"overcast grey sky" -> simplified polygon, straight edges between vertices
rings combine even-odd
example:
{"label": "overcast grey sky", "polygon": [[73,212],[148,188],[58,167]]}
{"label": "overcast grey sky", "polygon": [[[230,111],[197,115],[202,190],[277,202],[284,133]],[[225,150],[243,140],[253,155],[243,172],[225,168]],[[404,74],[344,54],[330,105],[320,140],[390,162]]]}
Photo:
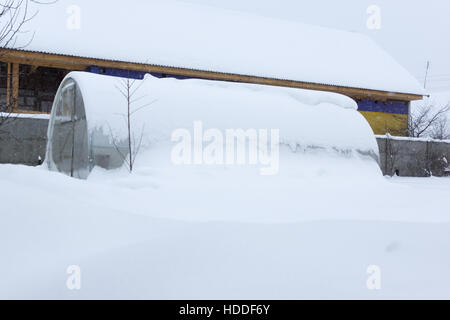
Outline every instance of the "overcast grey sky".
{"label": "overcast grey sky", "polygon": [[[352,31],[360,32],[368,35],[372,38],[423,83],[427,59],[431,61],[428,89],[435,91],[450,90],[450,0],[380,0],[376,1],[358,0],[314,0],[310,1],[300,0],[181,0],[186,2],[197,3],[253,13],[272,17],[299,21],[312,24]],[[381,30],[371,30],[367,28],[367,20],[369,16],[366,11],[370,5],[377,5],[381,10]]]}

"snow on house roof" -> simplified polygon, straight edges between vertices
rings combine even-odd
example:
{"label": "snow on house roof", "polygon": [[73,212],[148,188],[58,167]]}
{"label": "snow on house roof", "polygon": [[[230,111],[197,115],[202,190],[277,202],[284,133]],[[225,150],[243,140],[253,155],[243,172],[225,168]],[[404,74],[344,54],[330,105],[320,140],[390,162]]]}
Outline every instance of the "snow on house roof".
{"label": "snow on house roof", "polygon": [[[365,35],[269,18],[209,7],[171,1],[150,0],[146,1],[130,0],[125,3],[102,0],[91,1],[85,0],[72,1],[60,0],[54,4],[39,7],[39,14],[27,24],[27,29],[35,32],[33,41],[25,49],[33,51],[139,63],[254,76],[401,93],[424,94],[423,90],[415,78],[374,42]],[[28,42],[29,34],[22,35],[16,46]],[[77,29],[77,8],[79,8],[80,25]]]}

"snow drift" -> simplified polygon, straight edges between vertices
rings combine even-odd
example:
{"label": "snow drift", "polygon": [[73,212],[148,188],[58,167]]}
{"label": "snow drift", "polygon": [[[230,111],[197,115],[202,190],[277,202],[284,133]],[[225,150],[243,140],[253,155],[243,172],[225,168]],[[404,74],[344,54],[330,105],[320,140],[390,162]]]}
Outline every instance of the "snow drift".
{"label": "snow drift", "polygon": [[[338,94],[296,89],[279,88],[198,80],[157,79],[149,75],[143,80],[131,80],[131,138],[134,144],[138,139],[142,154],[151,153],[150,158],[160,157],[165,163],[171,165],[170,158],[174,132],[182,128],[189,130],[200,121],[203,128],[225,132],[232,129],[278,130],[281,152],[316,153],[323,157],[328,155],[359,158],[376,162],[378,157],[378,147],[372,131],[365,119],[356,111],[357,107],[353,100]],[[59,171],[81,178],[86,178],[95,165],[110,169],[121,167],[128,149],[127,95],[123,95],[125,79],[80,72],[72,72],[64,79],[56,96],[50,122],[48,134],[47,162],[50,169]]]}
{"label": "snow drift", "polygon": [[[0,298],[5,299],[408,299],[448,299],[450,295],[450,217],[446,209],[450,204],[450,179],[444,178],[372,178],[364,175],[333,180],[323,174],[313,179],[297,175],[266,177],[251,180],[256,184],[248,185],[249,177],[236,174],[226,182],[200,172],[190,181],[171,173],[154,168],[138,168],[135,174],[108,172],[96,168],[87,182],[38,168],[0,164],[0,188],[5,199],[0,216],[0,274]],[[365,283],[370,275],[366,271],[371,264],[382,268],[382,290],[368,290]],[[71,264],[81,267],[81,290],[69,290],[66,286],[69,275],[66,271]],[[208,179],[209,183],[203,187],[198,184]]]}

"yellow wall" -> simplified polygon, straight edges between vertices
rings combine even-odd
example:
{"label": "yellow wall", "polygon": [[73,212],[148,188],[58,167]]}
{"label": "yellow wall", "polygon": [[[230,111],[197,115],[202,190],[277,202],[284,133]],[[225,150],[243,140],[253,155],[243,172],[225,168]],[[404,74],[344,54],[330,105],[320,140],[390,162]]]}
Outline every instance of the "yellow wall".
{"label": "yellow wall", "polygon": [[408,122],[408,115],[404,114],[384,113],[380,112],[364,111],[359,111],[366,119],[369,123],[373,130],[375,134],[384,134],[389,133],[393,135],[404,136],[407,134]]}

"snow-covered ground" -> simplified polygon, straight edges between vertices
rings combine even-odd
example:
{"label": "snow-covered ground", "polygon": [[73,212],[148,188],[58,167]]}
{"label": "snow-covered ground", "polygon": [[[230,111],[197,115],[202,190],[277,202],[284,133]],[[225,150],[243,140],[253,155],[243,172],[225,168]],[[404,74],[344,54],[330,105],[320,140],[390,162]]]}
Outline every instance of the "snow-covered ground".
{"label": "snow-covered ground", "polygon": [[[0,215],[0,298],[115,299],[206,299],[393,298],[450,298],[450,179],[395,179],[383,177],[375,159],[378,153],[376,141],[368,124],[356,110],[355,102],[343,96],[325,93],[190,80],[157,79],[149,78],[140,88],[156,102],[133,118],[134,127],[145,124],[144,140],[131,175],[125,167],[108,171],[95,167],[86,181],[77,180],[46,169],[0,164],[0,193],[2,201]],[[190,128],[198,120],[202,121],[205,129],[215,129],[221,134],[231,128],[279,129],[279,140],[271,150],[277,169],[270,175],[262,175],[259,165],[219,161],[212,164],[174,161],[173,133],[184,127],[190,136]],[[69,74],[78,80],[83,96],[89,128],[104,128],[105,122],[119,137],[126,122],[113,119],[124,110],[112,78],[92,75]],[[69,266],[81,267],[81,290],[71,290],[66,286]],[[367,279],[373,279],[371,265],[380,270],[381,290],[368,290]],[[60,160],[52,162],[53,150],[60,159],[62,151],[48,147],[47,161],[55,171]],[[194,142],[194,158],[202,159],[202,152],[212,145]],[[54,107],[50,122],[49,145],[55,145],[53,121],[59,116]],[[235,158],[234,147],[227,150],[227,141],[220,141],[215,153],[228,152]],[[266,155],[264,142],[259,144],[259,157]]]}
{"label": "snow-covered ground", "polygon": [[[211,168],[206,166],[183,168],[166,168],[155,165],[141,166],[131,175],[123,169],[110,172],[95,168],[88,181],[76,180],[44,169],[0,164],[0,189],[2,197],[0,220],[0,298],[58,298],[62,299],[123,298],[175,299],[247,298],[251,299],[346,298],[450,298],[450,178],[383,178],[375,163],[352,158],[337,158],[322,164],[321,157],[282,154],[279,175],[262,176],[252,169],[235,167]],[[67,270],[71,264],[81,267],[81,290],[67,290]],[[371,265],[379,266],[381,271],[381,290],[368,290],[365,283],[370,276],[366,269]]]}

